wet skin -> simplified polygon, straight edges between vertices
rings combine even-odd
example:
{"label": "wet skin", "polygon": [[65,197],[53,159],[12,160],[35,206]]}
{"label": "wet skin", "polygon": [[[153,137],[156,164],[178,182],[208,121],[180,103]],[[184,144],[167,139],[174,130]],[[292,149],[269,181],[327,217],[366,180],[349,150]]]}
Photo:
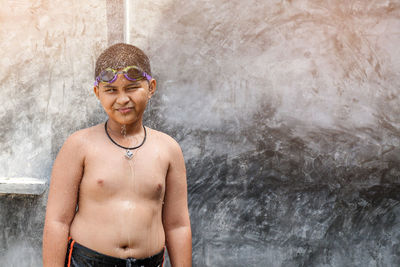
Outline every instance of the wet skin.
{"label": "wet skin", "polygon": [[163,248],[165,240],[162,219],[162,211],[164,198],[166,178],[169,165],[169,152],[171,148],[165,145],[166,136],[158,132],[148,129],[148,136],[146,142],[138,151],[134,151],[133,159],[129,160],[124,157],[125,151],[108,141],[104,137],[104,124],[88,130],[85,147],[85,170],[80,184],[79,197],[79,209],[74,218],[70,227],[70,234],[75,241],[104,254],[124,258],[131,256],[144,257],[152,255],[158,252]]}
{"label": "wet skin", "polygon": [[[101,253],[120,258],[134,257],[143,258],[157,253],[163,249],[167,238],[169,252],[176,255],[171,257],[172,262],[186,262],[189,267],[190,258],[179,259],[179,254],[173,252],[178,249],[185,255],[184,250],[191,250],[191,234],[187,203],[186,174],[182,152],[178,144],[166,134],[147,128],[147,139],[143,146],[133,152],[133,158],[129,160],[125,156],[125,150],[113,144],[107,137],[103,123],[77,132],[69,137],[59,152],[53,167],[46,217],[43,246],[44,255],[57,254],[59,259],[65,259],[66,245],[65,241],[68,234],[77,242]],[[111,137],[122,146],[133,147],[141,143],[144,137],[142,118],[148,99],[154,94],[156,83],[151,81],[130,82],[121,73],[113,84],[103,84],[93,89],[109,117],[108,128]],[[51,248],[52,244],[64,244],[56,248]],[[80,208],[75,212],[77,203]],[[48,259],[49,266],[53,266]]]}

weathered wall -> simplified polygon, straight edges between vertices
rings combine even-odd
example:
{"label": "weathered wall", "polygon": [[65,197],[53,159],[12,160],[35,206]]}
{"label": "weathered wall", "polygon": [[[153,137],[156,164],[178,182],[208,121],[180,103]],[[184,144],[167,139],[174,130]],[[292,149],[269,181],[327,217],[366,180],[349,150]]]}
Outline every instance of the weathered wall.
{"label": "weathered wall", "polygon": [[[1,0],[0,19],[0,93],[0,177],[16,177],[27,176],[49,180],[53,161],[60,147],[67,136],[77,129],[99,122],[104,119],[101,109],[92,93],[94,61],[96,56],[107,46],[107,24],[106,1],[13,1]],[[47,194],[38,197],[30,196],[0,195],[0,266],[41,266],[41,242]]]}
{"label": "weathered wall", "polygon": [[131,41],[149,52],[155,73],[159,79],[158,98],[153,99],[151,119],[154,126],[175,136],[183,148],[188,170],[190,208],[194,237],[194,261],[196,266],[400,266],[400,98],[400,3],[396,1],[325,1],[319,0],[265,1],[256,0],[206,1],[136,1],[132,6]]}
{"label": "weathered wall", "polygon": [[[182,146],[188,169],[189,203],[193,230],[194,266],[363,266],[400,266],[400,149],[400,102],[399,98],[400,74],[400,4],[395,1],[305,1],[237,1],[187,1],[131,1],[130,41],[149,53],[159,89],[147,115],[147,124],[174,136]],[[92,93],[94,59],[109,44],[122,40],[121,1],[1,1],[0,20],[1,55],[0,92],[0,176],[30,176],[49,179],[52,164],[58,150],[67,136],[75,130],[104,121],[105,117]],[[46,195],[39,197],[0,196],[0,266],[41,266],[41,239],[46,199]]]}

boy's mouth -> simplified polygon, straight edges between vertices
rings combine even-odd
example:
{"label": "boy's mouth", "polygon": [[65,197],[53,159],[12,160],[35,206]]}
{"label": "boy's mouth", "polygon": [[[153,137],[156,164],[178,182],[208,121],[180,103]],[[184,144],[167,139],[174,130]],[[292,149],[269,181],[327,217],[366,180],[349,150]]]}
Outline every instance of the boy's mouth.
{"label": "boy's mouth", "polygon": [[129,112],[133,110],[133,107],[126,107],[122,108],[118,108],[117,110],[122,113],[124,114]]}

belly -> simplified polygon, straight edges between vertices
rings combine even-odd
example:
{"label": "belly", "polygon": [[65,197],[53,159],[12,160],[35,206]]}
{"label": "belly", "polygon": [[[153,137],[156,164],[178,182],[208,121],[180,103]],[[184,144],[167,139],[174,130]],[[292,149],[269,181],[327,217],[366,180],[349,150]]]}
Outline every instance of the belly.
{"label": "belly", "polygon": [[168,161],[156,158],[157,154],[151,149],[147,152],[143,150],[138,151],[133,160],[127,160],[121,156],[120,150],[111,145],[98,151],[110,151],[99,157],[98,153],[90,153],[86,158],[84,171],[79,190],[79,209],[71,224],[70,235],[75,241],[86,247],[107,255],[122,258],[132,257],[141,258],[156,254],[164,248],[165,238],[164,229],[162,223],[162,210],[165,191],[165,179],[168,168]]}
{"label": "belly", "polygon": [[120,200],[114,200],[106,202],[98,203],[88,200],[80,202],[78,211],[74,218],[70,228],[70,235],[74,240],[84,246],[104,254],[120,258],[129,258],[127,257],[142,258],[156,254],[163,249],[165,242],[165,235],[162,223],[162,204],[146,201]]}

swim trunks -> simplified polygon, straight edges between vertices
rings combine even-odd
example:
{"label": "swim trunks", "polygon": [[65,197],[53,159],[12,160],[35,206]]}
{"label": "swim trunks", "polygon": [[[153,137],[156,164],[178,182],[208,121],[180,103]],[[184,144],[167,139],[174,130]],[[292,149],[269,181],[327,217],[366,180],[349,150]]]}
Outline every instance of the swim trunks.
{"label": "swim trunks", "polygon": [[160,252],[152,256],[143,259],[129,258],[125,259],[108,256],[90,249],[76,242],[71,238],[69,238],[68,246],[67,250],[65,263],[65,267],[143,267],[162,267],[164,262],[164,249]]}

